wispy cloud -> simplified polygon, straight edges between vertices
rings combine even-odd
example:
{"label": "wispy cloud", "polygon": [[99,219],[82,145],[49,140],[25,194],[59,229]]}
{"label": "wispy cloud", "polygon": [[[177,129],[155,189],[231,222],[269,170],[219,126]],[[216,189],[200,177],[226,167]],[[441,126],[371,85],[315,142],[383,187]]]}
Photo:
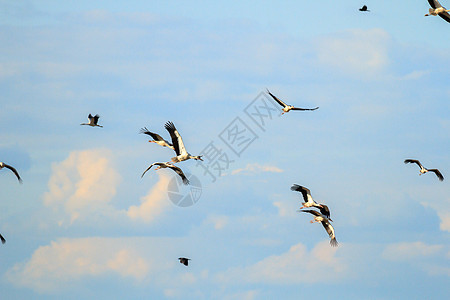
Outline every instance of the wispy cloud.
{"label": "wispy cloud", "polygon": [[242,268],[233,268],[223,273],[218,276],[219,280],[232,281],[244,281],[256,283],[281,284],[311,283],[328,282],[342,278],[346,271],[346,266],[340,259],[335,256],[337,250],[329,245],[327,241],[320,243],[310,251],[307,250],[306,246],[300,243],[292,246],[288,251],[282,254],[270,256],[250,266]]}
{"label": "wispy cloud", "polygon": [[74,281],[80,280],[89,275],[94,276],[101,276],[107,274],[116,274],[121,277],[131,277],[138,281],[142,280],[149,272],[150,262],[139,255],[132,249],[122,242],[124,240],[101,238],[87,238],[83,239],[64,239],[54,242],[47,246],[41,246],[34,252],[29,261],[17,264],[6,273],[7,277],[10,281],[19,286],[25,286],[43,292],[54,291],[69,285]]}
{"label": "wispy cloud", "polygon": [[167,189],[170,178],[162,173],[158,173],[159,177],[159,181],[151,188],[148,194],[141,199],[141,204],[137,206],[131,206],[127,211],[127,215],[133,220],[140,220],[147,223],[152,221],[170,206],[169,200],[167,198]]}
{"label": "wispy cloud", "polygon": [[283,170],[275,166],[264,165],[260,165],[256,163],[252,164],[248,164],[245,168],[236,169],[231,172],[231,175],[235,175],[240,173],[249,174],[256,174],[266,172],[279,173],[283,172]]}

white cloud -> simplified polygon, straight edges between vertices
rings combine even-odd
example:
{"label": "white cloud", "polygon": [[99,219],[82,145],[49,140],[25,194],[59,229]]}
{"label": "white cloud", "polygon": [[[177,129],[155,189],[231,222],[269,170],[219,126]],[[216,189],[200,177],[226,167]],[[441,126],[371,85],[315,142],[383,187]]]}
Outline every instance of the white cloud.
{"label": "white cloud", "polygon": [[272,255],[260,261],[253,265],[243,268],[233,268],[218,276],[219,280],[240,281],[245,281],[255,283],[280,284],[287,284],[309,283],[328,282],[339,279],[345,274],[347,267],[341,260],[335,256],[337,249],[330,247],[328,242],[321,242],[309,252],[304,245],[300,243],[293,246],[286,252],[280,255]]}
{"label": "white cloud", "polygon": [[128,217],[134,220],[140,220],[148,223],[154,220],[157,216],[161,215],[164,211],[170,207],[169,199],[168,201],[167,196],[167,189],[170,178],[162,173],[163,172],[158,172],[159,177],[159,181],[156,185],[152,187],[148,194],[141,199],[141,204],[138,206],[130,206],[127,212]]}
{"label": "white cloud", "polygon": [[69,215],[71,223],[81,217],[82,215],[96,211],[112,209],[107,205],[116,193],[116,188],[120,180],[120,176],[111,165],[111,151],[104,149],[98,150],[73,151],[66,160],[59,163],[55,163],[52,167],[53,171],[48,183],[49,190],[45,193],[43,197],[45,205],[51,207],[58,212],[63,209],[65,213]]}
{"label": "white cloud", "polygon": [[231,172],[231,175],[235,175],[241,173],[246,173],[255,174],[265,172],[281,173],[283,170],[275,166],[264,165],[260,165],[256,163],[252,164],[248,164],[245,168],[236,169]]}
{"label": "white cloud", "polygon": [[7,278],[16,285],[29,287],[42,292],[56,290],[70,284],[74,281],[83,279],[87,276],[98,276],[106,274],[116,274],[122,277],[130,277],[139,282],[148,275],[150,267],[154,267],[151,262],[139,255],[122,239],[94,238],[86,238],[84,239],[64,239],[54,242],[47,246],[41,246],[34,252],[29,262],[17,264],[7,272]]}
{"label": "white cloud", "polygon": [[228,216],[224,216],[212,215],[213,216],[209,216],[206,220],[206,223],[213,224],[214,228],[214,229],[218,230],[222,229],[227,225],[229,221],[229,217]]}

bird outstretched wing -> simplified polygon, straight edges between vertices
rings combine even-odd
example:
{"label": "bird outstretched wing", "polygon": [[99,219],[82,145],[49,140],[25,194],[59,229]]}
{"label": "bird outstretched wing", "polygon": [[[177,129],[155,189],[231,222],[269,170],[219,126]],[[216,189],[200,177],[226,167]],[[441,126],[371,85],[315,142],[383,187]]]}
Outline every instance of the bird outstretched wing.
{"label": "bird outstretched wing", "polygon": [[323,226],[327,232],[330,238],[331,238],[330,242],[331,246],[335,247],[339,244],[338,243],[335,236],[335,232],[333,226],[327,221],[323,221],[325,222],[321,222]]}
{"label": "bird outstretched wing", "polygon": [[281,100],[275,96],[267,89],[267,93],[279,104],[283,107],[285,107],[288,105],[285,103]]}
{"label": "bird outstretched wing", "polygon": [[418,161],[420,160],[409,159],[405,159],[404,162],[405,164],[409,163],[413,163],[417,164],[420,168],[423,168],[422,164]]}
{"label": "bird outstretched wing", "polygon": [[437,169],[428,169],[429,172],[434,172],[440,181],[443,181],[444,179],[444,178],[441,172]]}
{"label": "bird outstretched wing", "polygon": [[295,107],[290,110],[308,111],[313,111],[318,109],[320,107],[310,108],[299,108]]}
{"label": "bird outstretched wing", "polygon": [[9,169],[15,174],[18,179],[21,184],[22,182],[22,180],[19,174],[15,168],[9,165],[5,164],[4,163],[4,167],[8,168]]}
{"label": "bird outstretched wing", "polygon": [[181,136],[178,132],[174,125],[171,121],[169,121],[165,124],[165,128],[169,133],[171,137],[173,146],[177,156],[183,153],[187,153],[183,142]]}

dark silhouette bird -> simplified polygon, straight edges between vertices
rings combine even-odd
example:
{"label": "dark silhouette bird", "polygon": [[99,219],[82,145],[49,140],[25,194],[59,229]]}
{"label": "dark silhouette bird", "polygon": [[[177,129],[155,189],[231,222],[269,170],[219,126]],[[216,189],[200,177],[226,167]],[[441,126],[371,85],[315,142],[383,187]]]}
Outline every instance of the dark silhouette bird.
{"label": "dark silhouette bird", "polygon": [[414,163],[418,165],[420,168],[420,175],[424,174],[428,172],[434,172],[440,181],[443,181],[444,179],[443,175],[441,173],[438,169],[427,169],[423,167],[421,163],[417,160],[411,159],[407,159],[403,162],[406,164],[410,163]]}
{"label": "dark silhouette bird", "polygon": [[300,209],[312,207],[315,207],[319,209],[321,213],[329,219],[331,220],[330,217],[330,213],[329,208],[325,205],[316,203],[312,197],[309,189],[305,187],[295,184],[291,187],[291,191],[296,191],[301,192],[304,200],[305,201],[301,204],[303,205]]}
{"label": "dark silhouette bird", "polygon": [[429,3],[432,8],[429,8],[429,13],[424,15],[427,16],[435,16],[439,15],[442,18],[448,22],[450,22],[450,14],[448,13],[450,10],[448,10],[441,5],[437,0],[428,0]]}
{"label": "dark silhouette bird", "polygon": [[5,238],[0,234],[0,239],[2,243],[3,244],[7,243],[6,242]]}
{"label": "dark silhouette bird", "polygon": [[181,136],[175,127],[173,123],[169,121],[165,125],[165,129],[169,132],[175,152],[177,156],[172,158],[171,157],[171,161],[175,163],[183,161],[190,159],[200,160],[203,161],[202,156],[193,156],[186,151],[188,150],[186,150]]}
{"label": "dark silhouette bird", "polygon": [[169,168],[175,171],[181,178],[184,184],[187,185],[189,184],[189,180],[188,179],[180,168],[168,162],[163,162],[165,163],[160,162],[156,162],[152,164],[142,173],[141,178],[145,175],[145,173],[149,170],[155,165],[159,166],[154,170],[158,170],[162,168]]}
{"label": "dark silhouette bird", "polygon": [[339,244],[338,243],[335,236],[335,232],[333,227],[330,223],[331,220],[326,217],[319,212],[314,210],[305,210],[301,211],[304,212],[312,214],[315,216],[313,220],[309,223],[319,222],[321,223],[327,232],[330,238],[331,238],[330,243],[331,246],[335,247]]}
{"label": "dark silhouette bird", "polygon": [[370,12],[370,9],[369,11],[366,5],[362,5],[364,6],[358,10],[364,12]]}
{"label": "dark silhouette bird", "polygon": [[152,137],[153,139],[154,140],[149,140],[149,142],[154,143],[155,143],[161,146],[171,148],[173,151],[174,149],[173,145],[164,139],[158,134],[151,132],[145,127],[141,129],[140,133],[146,134]]}
{"label": "dark silhouette bird", "polygon": [[104,127],[100,125],[98,125],[98,120],[100,116],[97,114],[94,116],[93,116],[90,114],[88,115],[89,123],[82,123],[79,125],[86,125],[94,127]]}
{"label": "dark silhouette bird", "polygon": [[180,263],[186,266],[188,266],[189,260],[191,260],[191,259],[183,257],[179,257],[181,258],[178,258]]}
{"label": "dark silhouette bird", "polygon": [[19,182],[22,183],[22,180],[19,174],[15,168],[9,165],[2,162],[0,162],[0,170],[4,168],[10,169],[16,176],[17,177]]}
{"label": "dark silhouette bird", "polygon": [[320,107],[311,108],[313,109],[305,108],[299,108],[289,105],[288,105],[281,100],[275,96],[268,90],[267,91],[267,92],[277,103],[283,107],[283,111],[282,114],[286,113],[292,110],[307,111],[312,111],[317,109]]}

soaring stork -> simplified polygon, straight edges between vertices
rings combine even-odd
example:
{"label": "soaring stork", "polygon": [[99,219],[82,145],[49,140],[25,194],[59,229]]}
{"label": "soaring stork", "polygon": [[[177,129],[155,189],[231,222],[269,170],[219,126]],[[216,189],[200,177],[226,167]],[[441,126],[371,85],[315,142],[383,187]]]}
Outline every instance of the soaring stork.
{"label": "soaring stork", "polygon": [[0,162],[0,170],[4,168],[8,168],[9,169],[15,174],[21,184],[22,182],[22,180],[19,174],[15,168],[2,162]]}
{"label": "soaring stork", "polygon": [[97,114],[94,116],[93,116],[90,114],[88,115],[89,123],[82,123],[79,125],[86,125],[94,127],[104,127],[102,126],[97,124],[98,122],[98,120],[100,116]]}
{"label": "soaring stork", "polygon": [[159,162],[156,162],[152,164],[142,173],[141,178],[145,175],[145,173],[149,170],[155,165],[159,166],[154,170],[158,170],[162,168],[169,168],[175,171],[181,178],[184,184],[187,185],[189,184],[189,180],[188,179],[180,168],[175,166],[172,164],[167,162],[163,163]]}
{"label": "soaring stork", "polygon": [[2,243],[3,244],[7,243],[6,242],[5,238],[0,234],[0,239]]}
{"label": "soaring stork", "polygon": [[338,243],[336,239],[334,229],[332,225],[330,223],[332,220],[323,215],[319,212],[314,210],[304,210],[301,212],[305,212],[315,215],[314,219],[310,221],[310,223],[319,222],[322,224],[331,239],[330,242],[331,246],[335,247],[339,244]]}
{"label": "soaring stork", "polygon": [[428,172],[434,172],[440,181],[443,181],[444,179],[443,175],[441,173],[438,169],[427,169],[423,167],[419,160],[410,159],[406,159],[404,162],[405,164],[409,163],[413,163],[417,164],[420,168],[420,175],[424,174]]}
{"label": "soaring stork", "polygon": [[283,112],[282,114],[289,112],[291,110],[309,111],[312,111],[317,109],[320,107],[311,108],[313,109],[303,108],[299,108],[289,105],[288,105],[281,100],[279,99],[275,96],[267,89],[267,93],[279,104],[283,107]]}
{"label": "soaring stork", "polygon": [[154,140],[149,140],[149,142],[154,143],[155,143],[161,146],[170,148],[173,150],[175,150],[172,144],[165,140],[158,134],[151,132],[145,127],[143,129],[142,127],[140,133],[146,134],[152,137],[153,139]]}
{"label": "soaring stork", "polygon": [[200,160],[203,161],[202,156],[193,156],[186,151],[181,135],[180,135],[172,122],[168,121],[165,125],[165,128],[169,133],[171,137],[173,146],[177,156],[172,158],[171,157],[171,161],[175,163],[183,161],[190,159]]}
{"label": "soaring stork", "polygon": [[316,203],[312,197],[309,189],[305,187],[295,184],[291,187],[292,192],[293,191],[301,192],[303,197],[304,201],[302,204],[303,206],[299,209],[314,207],[318,208],[322,214],[331,220],[330,217],[330,213],[329,208],[325,205]]}
{"label": "soaring stork", "polygon": [[441,5],[438,0],[428,0],[429,3],[432,8],[429,8],[429,13],[424,15],[427,16],[435,16],[439,15],[442,18],[448,22],[450,22],[450,14],[448,13],[450,10],[448,10]]}
{"label": "soaring stork", "polygon": [[183,257],[179,257],[181,258],[178,258],[180,263],[186,266],[188,266],[189,259],[190,261],[191,259]]}
{"label": "soaring stork", "polygon": [[364,12],[370,12],[370,9],[369,11],[366,5],[363,5],[360,9],[359,7],[359,11]]}

